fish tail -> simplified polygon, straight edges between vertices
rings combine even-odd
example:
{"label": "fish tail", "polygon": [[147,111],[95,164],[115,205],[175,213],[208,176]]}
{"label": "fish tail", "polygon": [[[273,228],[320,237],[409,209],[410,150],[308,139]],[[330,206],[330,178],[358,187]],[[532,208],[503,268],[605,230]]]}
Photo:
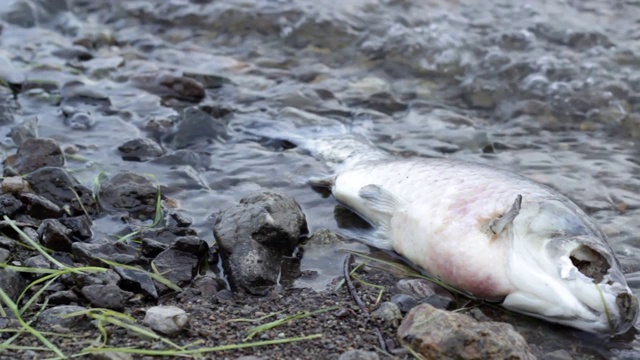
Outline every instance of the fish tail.
{"label": "fish tail", "polygon": [[268,119],[256,119],[243,124],[244,132],[257,136],[287,141],[310,152],[314,157],[333,168],[341,166],[352,166],[357,163],[369,160],[376,160],[390,157],[389,154],[377,148],[367,140],[363,134],[356,133],[349,127],[340,121],[310,113],[294,108],[287,107],[282,109],[279,114],[280,120]]}

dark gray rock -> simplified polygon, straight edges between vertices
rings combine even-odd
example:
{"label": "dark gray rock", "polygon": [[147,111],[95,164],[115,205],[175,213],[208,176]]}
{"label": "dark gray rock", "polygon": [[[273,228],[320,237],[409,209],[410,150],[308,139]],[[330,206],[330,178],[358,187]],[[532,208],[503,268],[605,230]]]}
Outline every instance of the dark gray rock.
{"label": "dark gray rock", "polygon": [[5,236],[0,235],[0,248],[6,249],[10,251],[12,251],[15,249],[16,245],[16,244],[15,240],[12,239]]}
{"label": "dark gray rock", "polygon": [[127,299],[134,295],[133,293],[124,291],[114,284],[110,284],[108,285],[91,285],[83,287],[81,290],[82,295],[90,302],[93,307],[106,308],[121,311],[119,310],[124,310],[124,305]]}
{"label": "dark gray rock", "polygon": [[51,263],[45,257],[41,255],[37,255],[29,258],[24,261],[24,265],[27,267],[33,268],[48,269],[52,268]]}
{"label": "dark gray rock", "polygon": [[4,269],[0,269],[0,287],[8,296],[11,300],[15,302],[27,285],[27,281],[20,273],[10,270]]}
{"label": "dark gray rock", "polygon": [[84,241],[90,239],[93,235],[91,228],[92,224],[92,221],[90,217],[86,215],[81,215],[81,216],[61,218],[57,220],[68,229],[73,240]]}
{"label": "dark gray rock", "polygon": [[426,304],[422,304],[415,307],[406,315],[397,331],[398,337],[403,346],[411,348],[428,359],[454,358],[462,360],[467,359],[535,359],[525,339],[510,324],[495,322],[478,322],[467,315],[440,310]]}
{"label": "dark gray rock", "polygon": [[224,280],[216,278],[209,276],[201,276],[203,277],[196,278],[193,283],[193,287],[200,291],[200,296],[205,299],[213,299],[216,294],[217,293],[225,288]]}
{"label": "dark gray rock", "polygon": [[410,295],[404,294],[396,294],[389,300],[398,306],[402,313],[406,313],[419,304],[419,300]]}
{"label": "dark gray rock", "polygon": [[70,252],[71,250],[72,241],[70,237],[71,231],[55,219],[47,219],[43,220],[38,230],[40,241],[46,248],[56,251]]}
{"label": "dark gray rock", "polygon": [[169,248],[169,245],[159,242],[149,238],[141,238],[141,251],[142,255],[150,258],[154,258],[157,256],[163,251]]}
{"label": "dark gray rock", "polygon": [[422,303],[428,304],[438,309],[451,310],[455,308],[456,304],[455,300],[451,297],[437,294],[433,294],[425,298],[420,301]]}
{"label": "dark gray rock", "polygon": [[140,234],[140,238],[145,239],[149,239],[168,246],[172,245],[176,240],[177,238],[187,236],[197,236],[197,232],[194,228],[178,227],[164,227],[160,228],[152,228],[143,230]]}
{"label": "dark gray rock", "polygon": [[[5,166],[11,167],[17,175],[21,175],[28,174],[38,169],[49,166],[58,167],[64,166],[65,162],[64,155],[59,145],[55,140],[47,138],[31,138],[25,140],[20,146],[16,154],[8,157],[5,161]],[[7,169],[5,169],[5,175],[8,174]]]}
{"label": "dark gray rock", "polygon": [[17,114],[20,109],[20,105],[16,100],[11,90],[3,86],[0,86],[0,126],[8,125],[13,123]]}
{"label": "dark gray rock", "polygon": [[158,189],[155,183],[145,176],[129,172],[122,172],[117,174],[103,183],[99,192],[100,206],[109,212],[120,212],[124,211],[137,218],[153,218],[156,210],[156,202],[158,194]]}
{"label": "dark gray rock", "polygon": [[142,271],[120,268],[113,269],[120,275],[121,279],[118,285],[125,290],[137,293],[141,293],[150,300],[158,300],[158,293],[153,280],[150,275]]}
{"label": "dark gray rock", "polygon": [[19,198],[24,205],[28,214],[32,217],[40,220],[52,218],[58,218],[64,215],[63,211],[60,207],[49,200],[45,197],[30,193],[24,193],[26,194],[21,194]]}
{"label": "dark gray rock", "polygon": [[42,325],[47,325],[54,328],[63,328],[59,330],[67,329],[67,330],[85,330],[91,327],[91,321],[84,315],[68,317],[63,317],[63,315],[75,313],[86,310],[88,308],[72,305],[60,305],[44,310],[38,317],[37,322]]}
{"label": "dark gray rock", "polygon": [[188,314],[182,309],[175,306],[155,306],[147,310],[143,323],[152,329],[160,333],[170,336],[176,335],[183,331],[190,321],[190,315]]}
{"label": "dark gray rock", "polygon": [[153,261],[160,274],[178,286],[183,286],[191,282],[191,281],[197,273],[197,271],[200,261],[197,255],[177,250],[173,248],[169,248],[158,255]]}
{"label": "dark gray rock", "polygon": [[107,269],[106,271],[97,273],[84,273],[78,274],[74,273],[66,274],[61,277],[62,282],[68,286],[69,288],[73,288],[79,290],[85,286],[94,285],[107,285],[111,284],[116,285],[120,282],[121,277],[115,271],[111,269]]}
{"label": "dark gray rock", "polygon": [[128,141],[119,146],[118,149],[122,154],[122,159],[126,161],[146,161],[157,158],[164,155],[165,151],[158,143],[151,139],[147,138],[136,138]]}
{"label": "dark gray rock", "polygon": [[11,194],[0,194],[0,216],[6,215],[11,218],[17,213],[22,212],[24,204],[13,195]]}
{"label": "dark gray rock", "polygon": [[65,305],[75,303],[79,303],[80,300],[75,292],[70,290],[62,290],[54,292],[47,296],[48,302],[49,304],[60,305]]}
{"label": "dark gray rock", "polygon": [[544,354],[541,358],[541,360],[572,360],[574,359],[571,355],[567,350],[561,349],[562,350],[558,350]]}
{"label": "dark gray rock", "polygon": [[290,257],[300,240],[301,235],[307,233],[307,228],[305,216],[300,207],[293,199],[283,194],[266,192],[252,195],[242,199],[239,204],[229,208],[219,213],[214,226],[214,234],[220,247],[224,267],[229,277],[229,281],[234,289],[242,289],[253,294],[263,294],[276,284],[280,271],[283,257]]}
{"label": "dark gray rock", "polygon": [[137,250],[131,246],[121,242],[113,242],[104,240],[99,242],[91,243],[74,242],[71,247],[71,251],[78,261],[91,266],[105,266],[105,263],[98,259],[102,258],[122,264],[134,264],[140,261],[140,256]]}
{"label": "dark gray rock", "polygon": [[201,239],[196,236],[185,236],[176,238],[174,242],[171,246],[171,248],[176,250],[181,251],[192,254],[196,256],[200,259],[206,257],[209,250],[209,246],[205,241]]}
{"label": "dark gray rock", "polygon": [[379,356],[376,352],[372,351],[367,351],[361,350],[355,349],[357,350],[351,350],[347,351],[340,355],[339,360],[378,360]]}
{"label": "dark gray rock", "polygon": [[0,248],[0,263],[6,263],[10,260],[12,252],[11,251],[4,248]]}
{"label": "dark gray rock", "polygon": [[218,139],[227,139],[226,122],[220,118],[212,115],[203,109],[196,107],[189,107],[184,110],[181,121],[179,122],[177,131],[174,138],[174,146],[178,149],[183,149],[200,141],[205,140],[210,141]]}
{"label": "dark gray rock", "polygon": [[60,92],[62,99],[61,106],[65,106],[84,105],[88,104],[97,106],[106,109],[111,105],[111,101],[107,95],[101,92],[94,86],[89,85],[77,80],[73,80],[66,83],[61,87]]}
{"label": "dark gray rock", "polygon": [[[51,167],[44,167],[29,174],[26,179],[35,193],[46,198],[61,207],[69,206],[72,216],[76,216],[83,215],[85,210],[90,214],[95,214],[97,211],[96,205],[92,195],[92,191],[81,184],[65,170],[61,168]],[[76,193],[80,199],[81,203],[77,202]]]}

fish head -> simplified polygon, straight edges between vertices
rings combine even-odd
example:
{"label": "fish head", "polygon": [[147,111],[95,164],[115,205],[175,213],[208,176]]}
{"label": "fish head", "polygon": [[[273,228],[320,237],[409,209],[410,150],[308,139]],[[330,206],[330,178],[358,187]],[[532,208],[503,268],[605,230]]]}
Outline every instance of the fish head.
{"label": "fish head", "polygon": [[503,306],[511,310],[594,333],[619,334],[626,332],[635,324],[638,314],[638,303],[627,284],[620,265],[601,230],[576,206],[566,201],[556,200],[551,201],[523,203],[520,213],[514,220],[508,235],[511,246],[509,262],[509,276],[514,290],[504,299]]}

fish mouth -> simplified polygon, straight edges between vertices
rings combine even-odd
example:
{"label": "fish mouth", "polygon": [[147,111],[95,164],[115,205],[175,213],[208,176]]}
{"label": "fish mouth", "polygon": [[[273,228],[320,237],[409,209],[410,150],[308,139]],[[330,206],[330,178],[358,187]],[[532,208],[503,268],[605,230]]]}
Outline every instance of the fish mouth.
{"label": "fish mouth", "polygon": [[569,257],[574,267],[581,273],[587,277],[593,279],[594,283],[598,284],[602,282],[609,271],[611,267],[611,265],[605,256],[604,256],[599,252],[584,244],[581,244],[570,252]]}

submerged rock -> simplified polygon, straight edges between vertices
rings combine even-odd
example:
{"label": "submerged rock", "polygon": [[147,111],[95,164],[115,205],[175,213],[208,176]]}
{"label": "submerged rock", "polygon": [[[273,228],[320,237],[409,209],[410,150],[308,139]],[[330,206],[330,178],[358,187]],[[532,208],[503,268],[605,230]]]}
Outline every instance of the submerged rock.
{"label": "submerged rock", "polygon": [[415,307],[406,315],[397,331],[398,337],[403,345],[410,347],[428,359],[444,358],[463,359],[535,359],[525,339],[509,324],[497,322],[479,322],[467,315],[439,310],[427,304],[422,304]]}
{"label": "submerged rock", "polygon": [[190,320],[190,315],[183,310],[175,306],[155,306],[147,310],[144,320],[143,319],[144,324],[156,331],[169,336],[173,336],[179,334],[186,326]]}
{"label": "submerged rock", "polygon": [[308,232],[305,215],[294,199],[279,193],[266,192],[252,195],[242,199],[239,204],[222,211],[218,214],[214,228],[214,234],[219,244],[222,255],[223,264],[232,286],[235,290],[242,289],[253,294],[263,294],[271,287],[276,284],[280,273],[283,257],[290,257],[299,243],[301,235]]}
{"label": "submerged rock", "polygon": [[160,96],[172,97],[178,99],[189,101],[198,102],[205,98],[206,94],[204,86],[198,81],[192,78],[174,75],[166,73],[152,73],[137,75],[131,79],[133,85],[141,89]]}
{"label": "submerged rock", "polygon": [[227,138],[226,122],[221,119],[226,113],[220,113],[209,111],[210,109],[198,107],[190,107],[184,110],[181,121],[179,122],[177,131],[174,138],[174,144],[176,148],[181,149],[185,148],[199,141],[212,141],[218,139],[223,139]]}
{"label": "submerged rock", "polygon": [[[5,161],[5,166],[9,166],[14,170],[16,174],[21,175],[28,174],[38,169],[49,166],[60,167],[64,166],[65,162],[64,155],[59,145],[55,140],[46,138],[29,138],[22,143],[15,154],[8,157]],[[5,176],[8,174],[5,168]]]}

